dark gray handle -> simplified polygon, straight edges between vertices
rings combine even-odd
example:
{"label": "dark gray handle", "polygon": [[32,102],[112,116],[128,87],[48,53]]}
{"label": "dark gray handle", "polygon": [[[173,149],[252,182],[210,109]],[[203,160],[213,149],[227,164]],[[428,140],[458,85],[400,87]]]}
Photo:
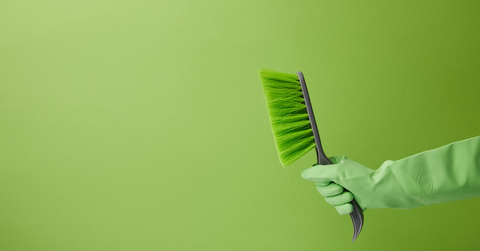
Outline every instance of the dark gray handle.
{"label": "dark gray handle", "polygon": [[[354,198],[351,202],[353,206],[353,210],[350,214],[351,219],[353,224],[354,231],[353,235],[352,242],[357,238],[361,231],[363,226],[364,218],[363,211]],[[333,163],[326,157],[326,156],[320,144],[316,146],[318,163],[322,165],[329,165]]]}
{"label": "dark gray handle", "polygon": [[[323,150],[319,134],[309,95],[305,80],[302,72],[300,70],[297,74],[301,85],[307,111],[312,129],[316,146],[317,158],[318,163],[322,165],[328,165],[332,163],[325,154]],[[352,200],[353,210],[350,214],[351,219],[353,224],[354,231],[352,241],[356,239],[362,230],[364,219],[363,211],[355,200]]]}

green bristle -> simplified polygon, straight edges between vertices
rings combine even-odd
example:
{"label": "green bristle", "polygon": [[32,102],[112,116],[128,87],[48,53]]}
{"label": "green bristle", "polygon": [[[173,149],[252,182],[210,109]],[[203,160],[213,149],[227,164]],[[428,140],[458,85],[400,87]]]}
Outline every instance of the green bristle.
{"label": "green bristle", "polygon": [[260,75],[267,103],[267,107],[280,161],[283,166],[288,166],[297,160],[315,147],[314,137],[308,116],[298,76],[295,74],[289,74],[262,69]]}

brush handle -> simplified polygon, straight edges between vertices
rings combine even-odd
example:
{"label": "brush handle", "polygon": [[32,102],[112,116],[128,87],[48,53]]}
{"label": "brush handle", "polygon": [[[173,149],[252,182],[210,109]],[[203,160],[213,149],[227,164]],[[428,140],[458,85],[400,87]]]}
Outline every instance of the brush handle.
{"label": "brush handle", "polygon": [[[364,220],[363,210],[361,208],[355,200],[354,198],[350,203],[353,205],[353,210],[350,214],[351,219],[353,224],[354,231],[353,235],[352,242],[357,238],[361,231],[363,226]],[[320,155],[317,147],[317,158],[318,162],[322,165],[328,165],[333,164],[327,157],[324,153],[321,147],[319,147],[320,149]],[[344,190],[348,191],[347,189]]]}
{"label": "brush handle", "polygon": [[[314,137],[316,149],[318,163],[322,165],[328,165],[333,164],[324,153],[319,134],[309,95],[305,80],[302,72],[300,70],[297,74],[301,85],[302,91],[304,97],[306,108],[308,114]],[[351,202],[353,206],[353,210],[350,214],[351,219],[353,224],[354,231],[352,241],[356,239],[362,230],[364,219],[363,211],[354,199]]]}

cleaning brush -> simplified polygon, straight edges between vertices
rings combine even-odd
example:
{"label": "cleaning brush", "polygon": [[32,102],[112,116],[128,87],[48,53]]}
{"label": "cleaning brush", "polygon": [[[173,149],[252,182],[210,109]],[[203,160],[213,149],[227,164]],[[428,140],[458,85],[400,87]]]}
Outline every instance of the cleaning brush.
{"label": "cleaning brush", "polygon": [[[328,165],[332,163],[325,154],[322,147],[306,83],[302,72],[297,72],[297,74],[290,74],[278,72],[270,70],[263,69],[259,72],[264,91],[270,120],[280,161],[284,167],[290,165],[315,147],[317,155],[317,163],[323,165]],[[352,200],[353,210],[350,214],[354,228],[353,241],[357,238],[363,226],[364,219],[362,210],[354,199]]]}

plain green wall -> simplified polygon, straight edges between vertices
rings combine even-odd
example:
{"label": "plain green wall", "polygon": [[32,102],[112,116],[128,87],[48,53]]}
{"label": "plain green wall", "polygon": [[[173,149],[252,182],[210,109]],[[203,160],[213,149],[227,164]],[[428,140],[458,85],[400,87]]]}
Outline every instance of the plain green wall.
{"label": "plain green wall", "polygon": [[349,216],[341,216],[317,193],[313,183],[301,179],[300,171],[316,162],[313,151],[286,170],[279,166],[257,69],[264,68],[293,73],[301,69],[306,76],[326,153],[330,155],[345,155],[374,169],[387,159],[394,160],[480,134],[480,14],[480,1],[260,1],[256,0],[232,1],[206,0],[132,1],[93,0],[71,1],[3,1],[0,9],[0,250],[100,250],[369,250],[471,250],[478,246],[480,198],[407,210],[367,209],[364,229],[357,242],[351,243],[352,228]]}

